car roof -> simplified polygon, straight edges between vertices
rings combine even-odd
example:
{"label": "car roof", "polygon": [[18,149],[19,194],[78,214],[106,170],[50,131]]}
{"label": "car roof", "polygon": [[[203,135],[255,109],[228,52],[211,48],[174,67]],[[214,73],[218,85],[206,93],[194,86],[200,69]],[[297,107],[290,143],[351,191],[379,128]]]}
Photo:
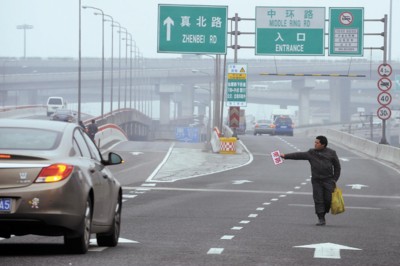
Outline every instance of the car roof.
{"label": "car roof", "polygon": [[72,128],[77,127],[77,125],[73,123],[68,123],[56,121],[47,120],[33,119],[0,119],[0,127],[14,127],[31,128],[49,130],[64,132],[67,130],[72,130]]}

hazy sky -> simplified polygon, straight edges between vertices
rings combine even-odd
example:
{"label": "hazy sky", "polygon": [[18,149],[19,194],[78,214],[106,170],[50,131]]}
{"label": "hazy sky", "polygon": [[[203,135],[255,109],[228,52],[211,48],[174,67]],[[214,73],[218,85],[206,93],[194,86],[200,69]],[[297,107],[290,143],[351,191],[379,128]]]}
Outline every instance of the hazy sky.
{"label": "hazy sky", "polygon": [[[23,30],[16,29],[17,25],[28,24],[34,28],[26,31],[26,56],[45,57],[78,57],[78,25],[79,0],[0,0],[0,57],[22,57],[24,52],[23,37]],[[146,57],[178,57],[178,54],[164,54],[157,53],[157,38],[158,4],[207,5],[217,5],[228,6],[228,16],[233,17],[235,13],[244,18],[255,18],[255,6],[307,7],[326,7],[327,19],[329,12],[329,7],[364,7],[364,19],[378,19],[383,18],[385,14],[390,15],[390,0],[282,0],[201,0],[166,0],[162,1],[154,0],[82,0],[82,5],[92,6],[102,9],[105,13],[110,15],[131,33],[141,52]],[[101,57],[101,16],[94,16],[94,10],[82,9],[82,57]],[[399,31],[400,17],[396,11],[400,10],[400,0],[393,0],[393,39],[392,60],[400,60],[400,36]],[[111,30],[110,23],[105,23],[105,57],[111,57]],[[365,33],[375,33],[383,31],[383,23],[377,22],[364,22]],[[364,47],[383,46],[383,38],[375,36],[364,36]],[[254,31],[255,26],[254,22],[244,21],[239,23],[239,31]],[[240,45],[254,45],[254,35],[244,35],[239,38]],[[254,57],[254,49],[243,49],[239,51],[239,57],[247,58]],[[118,47],[117,34],[114,32],[114,56],[118,55]],[[382,52],[376,50],[371,52],[374,58],[382,58]],[[364,50],[364,57],[369,59],[371,55],[370,50]],[[233,58],[233,51],[228,48],[228,57]]]}

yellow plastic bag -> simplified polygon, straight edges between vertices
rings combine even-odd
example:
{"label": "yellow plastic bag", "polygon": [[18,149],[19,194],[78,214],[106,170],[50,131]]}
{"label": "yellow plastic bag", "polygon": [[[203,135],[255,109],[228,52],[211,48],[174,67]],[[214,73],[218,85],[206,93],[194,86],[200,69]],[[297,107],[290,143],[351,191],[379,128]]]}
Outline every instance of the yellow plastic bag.
{"label": "yellow plastic bag", "polygon": [[344,200],[342,194],[342,190],[338,187],[337,186],[332,194],[331,209],[331,214],[335,215],[338,214],[342,213],[345,211]]}

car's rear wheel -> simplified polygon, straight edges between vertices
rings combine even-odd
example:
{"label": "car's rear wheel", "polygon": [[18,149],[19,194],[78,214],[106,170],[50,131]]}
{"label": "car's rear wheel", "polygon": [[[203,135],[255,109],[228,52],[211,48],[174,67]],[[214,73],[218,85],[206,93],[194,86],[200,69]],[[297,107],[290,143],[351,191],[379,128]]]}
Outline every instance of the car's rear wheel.
{"label": "car's rear wheel", "polygon": [[91,227],[92,217],[92,206],[90,196],[87,200],[84,215],[82,219],[78,235],[68,236],[70,235],[65,235],[64,238],[64,242],[68,250],[73,253],[80,254],[84,254],[88,251],[90,242]]}
{"label": "car's rear wheel", "polygon": [[121,195],[119,195],[117,204],[115,208],[113,222],[112,226],[109,232],[96,234],[96,237],[98,246],[104,246],[113,247],[117,246],[119,238],[120,233],[121,219],[122,199]]}

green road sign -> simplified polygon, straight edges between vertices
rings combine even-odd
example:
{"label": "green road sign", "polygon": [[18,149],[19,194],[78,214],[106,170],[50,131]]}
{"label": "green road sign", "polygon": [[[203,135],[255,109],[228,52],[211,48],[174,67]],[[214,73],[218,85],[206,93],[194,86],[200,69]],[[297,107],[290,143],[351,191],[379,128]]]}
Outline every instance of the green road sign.
{"label": "green road sign", "polygon": [[364,25],[363,27],[364,19],[364,8],[330,8],[330,12],[329,39],[329,56],[363,56],[363,45]]}
{"label": "green road sign", "polygon": [[227,74],[227,93],[226,91],[227,96],[226,105],[231,107],[234,106],[239,107],[243,107],[247,106],[246,96],[247,94],[247,64],[229,64]]}
{"label": "green road sign", "polygon": [[158,52],[173,53],[189,53],[222,54],[226,54],[227,44],[227,6],[201,6],[193,5],[189,6],[181,5],[165,5],[159,4],[158,9]]}
{"label": "green road sign", "polygon": [[256,7],[256,44],[255,55],[324,55],[325,12],[325,7]]}

